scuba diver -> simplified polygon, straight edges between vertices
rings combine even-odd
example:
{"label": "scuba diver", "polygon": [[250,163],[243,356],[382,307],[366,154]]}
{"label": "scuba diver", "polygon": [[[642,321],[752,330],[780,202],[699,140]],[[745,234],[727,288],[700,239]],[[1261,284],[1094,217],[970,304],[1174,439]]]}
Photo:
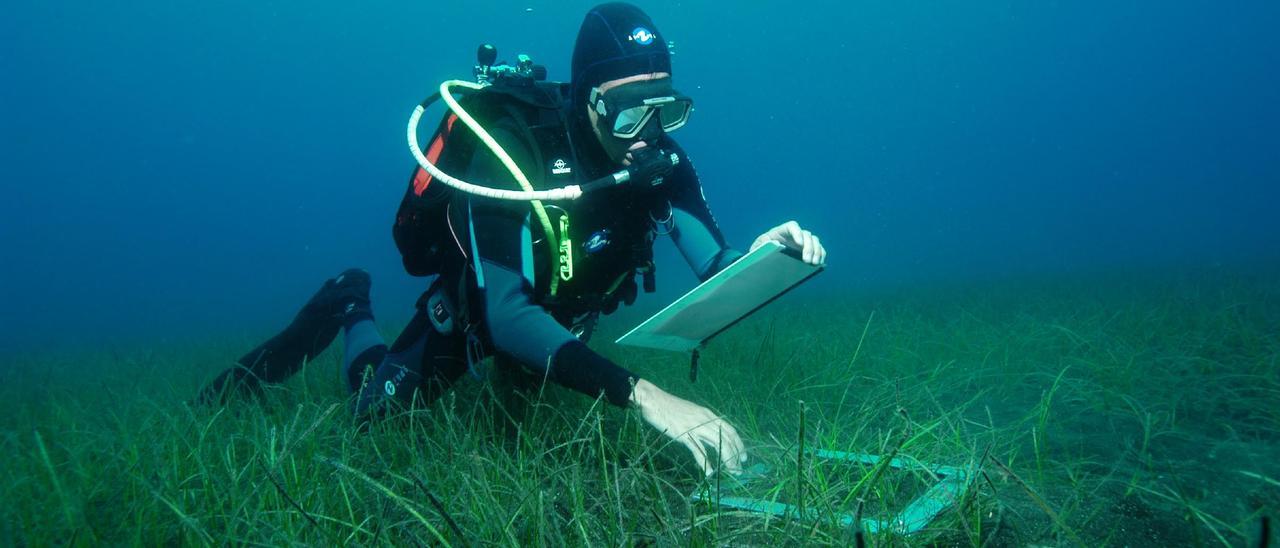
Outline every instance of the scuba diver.
{"label": "scuba diver", "polygon": [[[444,83],[438,96],[451,106],[424,154],[418,147],[415,128],[426,101],[409,122],[410,146],[418,160],[392,230],[409,274],[436,277],[418,302],[415,316],[389,348],[375,329],[369,297],[370,276],[354,268],[326,282],[283,331],[249,352],[202,390],[198,400],[211,403],[238,394],[260,392],[262,383],[280,383],[325,349],[341,330],[345,340],[344,367],[358,418],[377,416],[395,408],[433,400],[469,371],[477,372],[490,356],[497,367],[516,369],[621,407],[636,408],[648,424],[688,448],[708,476],[719,466],[735,474],[747,458],[741,437],[730,424],[705,407],[676,397],[587,347],[596,319],[634,301],[640,287],[654,291],[653,241],[657,235],[669,235],[699,279],[705,281],[743,255],[728,246],[707,205],[697,173],[683,150],[668,134],[685,125],[692,111],[692,100],[673,89],[668,43],[646,13],[626,3],[607,3],[588,11],[573,50],[571,81],[566,84],[541,81],[546,72],[522,56],[518,65],[495,64],[496,50],[482,45],[475,73],[482,85],[468,84],[459,101]],[[827,255],[818,238],[791,220],[759,236],[750,249],[775,241],[798,251],[806,263],[823,264]]]}

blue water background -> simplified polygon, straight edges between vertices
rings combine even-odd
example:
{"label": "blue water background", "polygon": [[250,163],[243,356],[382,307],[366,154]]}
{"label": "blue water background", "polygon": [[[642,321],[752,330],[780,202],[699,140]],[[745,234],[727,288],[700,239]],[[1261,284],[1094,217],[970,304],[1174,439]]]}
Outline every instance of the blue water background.
{"label": "blue water background", "polygon": [[[1280,75],[1280,2],[880,2],[650,2],[643,4],[675,47],[676,85],[697,100],[696,117],[678,134],[704,179],[708,198],[730,240],[741,247],[773,224],[792,218],[819,233],[830,251],[829,271],[805,291],[815,293],[1041,276],[1250,267],[1274,263],[1280,253]],[[0,268],[0,351],[24,351],[266,334],[281,326],[323,279],[352,264],[375,274],[375,311],[388,322],[407,319],[422,282],[404,275],[390,237],[392,215],[412,165],[404,143],[404,123],[412,107],[441,79],[468,76],[478,42],[493,42],[507,59],[520,50],[549,66],[552,78],[566,78],[574,34],[590,2],[16,1],[0,20],[0,167],[0,245],[5,257]],[[695,282],[667,243],[660,250],[661,294],[644,302],[654,308]]]}

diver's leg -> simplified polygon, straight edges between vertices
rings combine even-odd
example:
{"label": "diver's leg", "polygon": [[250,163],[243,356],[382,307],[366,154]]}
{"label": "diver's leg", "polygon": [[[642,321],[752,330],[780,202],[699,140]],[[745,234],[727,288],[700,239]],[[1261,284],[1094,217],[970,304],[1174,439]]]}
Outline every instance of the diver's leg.
{"label": "diver's leg", "polygon": [[357,321],[344,327],[344,337],[345,347],[343,367],[350,392],[354,393],[360,390],[366,376],[371,375],[387,354],[388,350],[372,319]]}
{"label": "diver's leg", "polygon": [[353,326],[362,322],[373,323],[369,297],[371,282],[368,272],[358,269],[349,269],[333,279],[327,280],[317,293],[308,301],[286,328],[237,360],[237,365],[225,371],[202,389],[197,399],[201,403],[223,402],[235,396],[260,393],[262,383],[279,383],[298,371],[305,362],[313,359],[330,344],[344,325]]}
{"label": "diver's leg", "polygon": [[362,419],[384,414],[394,406],[409,407],[417,399],[425,404],[431,402],[451,386],[468,368],[465,356],[465,336],[460,333],[445,335],[436,330],[426,311],[419,310],[394,343],[368,382],[363,385],[356,403],[355,415]]}

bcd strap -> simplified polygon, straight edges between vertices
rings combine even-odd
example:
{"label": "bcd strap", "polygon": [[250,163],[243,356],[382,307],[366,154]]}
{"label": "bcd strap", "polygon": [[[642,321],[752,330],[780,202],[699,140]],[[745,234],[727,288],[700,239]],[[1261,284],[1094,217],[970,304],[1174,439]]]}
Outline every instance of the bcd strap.
{"label": "bcd strap", "polygon": [[[465,267],[461,269],[461,277],[458,284],[458,308],[465,315],[461,322],[466,340],[466,358],[469,372],[476,378],[483,378],[486,374],[481,365],[485,357],[483,344],[479,336],[477,318],[483,317],[476,308],[481,305],[476,300],[468,298],[470,294],[467,273],[469,268]],[[475,234],[473,213],[469,199],[466,214],[472,259],[471,268],[475,276],[476,289],[483,299],[485,286],[484,275]]]}

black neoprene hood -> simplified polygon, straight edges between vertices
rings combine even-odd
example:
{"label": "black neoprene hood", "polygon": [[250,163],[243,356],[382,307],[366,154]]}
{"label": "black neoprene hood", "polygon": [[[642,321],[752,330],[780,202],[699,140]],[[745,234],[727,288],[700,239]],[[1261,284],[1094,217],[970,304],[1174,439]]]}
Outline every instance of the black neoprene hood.
{"label": "black neoprene hood", "polygon": [[586,102],[591,88],[608,81],[635,75],[671,71],[670,57],[667,42],[652,20],[640,8],[626,3],[616,2],[598,5],[588,12],[580,28],[574,48],[571,69],[571,97],[575,111]]}

